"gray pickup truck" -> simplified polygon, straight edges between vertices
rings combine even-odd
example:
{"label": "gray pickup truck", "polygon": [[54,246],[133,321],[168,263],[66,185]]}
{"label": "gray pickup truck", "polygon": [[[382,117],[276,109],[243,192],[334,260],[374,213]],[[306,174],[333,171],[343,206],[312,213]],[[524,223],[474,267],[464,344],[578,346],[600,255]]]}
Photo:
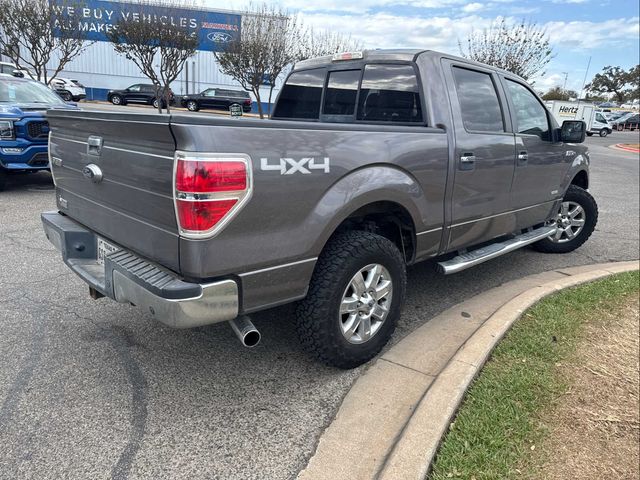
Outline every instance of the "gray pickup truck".
{"label": "gray pickup truck", "polygon": [[90,286],[89,294],[135,305],[169,326],[183,328],[228,321],[246,346],[255,345],[261,338],[248,316],[255,312],[295,301],[300,343],[321,361],[342,368],[352,368],[374,357],[391,337],[401,312],[406,286],[406,266],[432,258],[444,275],[454,273],[529,244],[541,252],[571,252],[589,239],[597,220],[597,205],[589,192],[588,153],[584,145],[585,123],[571,120],[559,127],[536,94],[521,78],[502,70],[436,52],[412,50],[377,50],[342,54],[299,62],[287,77],[270,120],[189,114],[164,115],[126,112],[50,111],[50,157],[58,210],[41,214],[47,238],[62,252],[63,261]]}

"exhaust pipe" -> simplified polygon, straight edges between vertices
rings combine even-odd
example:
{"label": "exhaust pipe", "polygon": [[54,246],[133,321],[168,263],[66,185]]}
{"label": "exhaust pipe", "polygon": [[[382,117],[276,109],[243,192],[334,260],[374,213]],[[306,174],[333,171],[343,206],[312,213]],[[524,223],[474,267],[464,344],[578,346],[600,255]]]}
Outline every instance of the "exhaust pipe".
{"label": "exhaust pipe", "polygon": [[241,316],[229,321],[231,327],[244,347],[252,348],[260,343],[261,335],[249,318],[246,316]]}

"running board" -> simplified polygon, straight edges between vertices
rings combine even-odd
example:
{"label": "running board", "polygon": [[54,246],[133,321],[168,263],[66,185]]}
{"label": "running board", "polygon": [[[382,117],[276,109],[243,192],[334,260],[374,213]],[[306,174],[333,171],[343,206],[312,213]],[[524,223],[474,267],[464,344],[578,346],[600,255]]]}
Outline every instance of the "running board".
{"label": "running board", "polygon": [[545,226],[516,236],[506,241],[492,244],[457,256],[449,260],[438,263],[440,272],[446,275],[453,274],[508,253],[552,235],[556,232],[557,228],[554,226]]}

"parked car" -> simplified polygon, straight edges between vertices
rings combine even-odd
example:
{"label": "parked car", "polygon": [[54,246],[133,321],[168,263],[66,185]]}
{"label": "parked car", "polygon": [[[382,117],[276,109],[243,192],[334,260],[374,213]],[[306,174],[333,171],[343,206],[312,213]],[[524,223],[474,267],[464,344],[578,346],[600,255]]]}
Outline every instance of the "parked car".
{"label": "parked car", "polygon": [[223,116],[129,114],[121,112],[52,112],[51,156],[56,187],[57,211],[42,213],[43,228],[66,262],[89,286],[91,295],[134,305],[172,327],[185,328],[227,321],[245,346],[254,346],[261,337],[248,315],[279,305],[296,302],[297,330],[303,346],[321,362],[348,369],[374,358],[391,337],[401,312],[407,282],[406,266],[436,257],[441,273],[452,274],[530,244],[541,252],[566,253],[580,247],[594,231],[598,215],[597,203],[589,193],[589,152],[583,143],[587,127],[581,120],[567,120],[560,126],[524,79],[494,67],[428,50],[369,50],[305,60],[295,65],[282,87],[271,120],[249,119],[239,122]]}
{"label": "parked car", "polygon": [[619,129],[624,128],[638,128],[638,124],[640,123],[640,113],[629,113],[611,122],[612,126]]}
{"label": "parked car", "polygon": [[0,191],[4,188],[8,175],[13,174],[34,172],[49,169],[49,163],[47,145],[49,126],[45,114],[47,109],[58,108],[75,108],[61,100],[61,98],[40,82],[4,74],[0,74]]}
{"label": "parked car", "polygon": [[614,102],[604,102],[597,104],[597,107],[602,108],[608,108],[617,107],[618,105]]}
{"label": "parked car", "polygon": [[[107,97],[108,101],[115,105],[125,105],[128,103],[139,103],[153,105],[156,109],[158,106],[158,101],[156,98],[156,87],[152,84],[135,84],[121,90],[110,90]],[[170,88],[169,90],[169,103],[173,105],[174,99],[174,95]],[[165,100],[162,100],[162,105],[165,109],[166,105]]]}
{"label": "parked car", "polygon": [[59,94],[63,100],[68,102],[81,100],[86,98],[86,92],[84,86],[76,80],[58,77],[49,82],[51,88]]}
{"label": "parked car", "polygon": [[22,69],[16,66],[15,64],[7,62],[0,62],[0,74],[6,74],[21,77],[34,79],[35,77],[30,71],[26,69]]}
{"label": "parked car", "polygon": [[192,95],[186,95],[181,98],[181,105],[191,111],[197,111],[204,108],[221,109],[228,110],[231,105],[236,104],[241,105],[244,112],[250,112],[252,103],[251,98],[248,92],[242,90],[238,90],[217,88],[208,88],[200,93]]}

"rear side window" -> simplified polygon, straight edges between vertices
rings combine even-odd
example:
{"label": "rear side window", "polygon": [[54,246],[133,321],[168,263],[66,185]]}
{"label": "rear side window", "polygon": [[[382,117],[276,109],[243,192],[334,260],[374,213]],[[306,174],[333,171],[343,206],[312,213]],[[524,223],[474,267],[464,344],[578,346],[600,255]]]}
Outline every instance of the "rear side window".
{"label": "rear side window", "polygon": [[321,69],[316,69],[296,72],[290,75],[280,94],[273,117],[278,118],[318,119],[320,110],[320,105],[325,75],[325,70]]}
{"label": "rear side window", "polygon": [[418,122],[423,122],[417,77],[411,65],[370,64],[366,66],[363,76],[358,105],[357,119],[364,121],[403,123]]}
{"label": "rear side window", "polygon": [[361,70],[347,70],[345,71],[333,71],[329,73],[325,95],[323,113],[326,115],[353,115],[355,110],[358,86],[361,74]]}
{"label": "rear side window", "polygon": [[478,132],[505,132],[502,112],[495,86],[490,74],[464,68],[453,67],[453,72],[456,90],[459,101],[463,123],[466,130]]}

